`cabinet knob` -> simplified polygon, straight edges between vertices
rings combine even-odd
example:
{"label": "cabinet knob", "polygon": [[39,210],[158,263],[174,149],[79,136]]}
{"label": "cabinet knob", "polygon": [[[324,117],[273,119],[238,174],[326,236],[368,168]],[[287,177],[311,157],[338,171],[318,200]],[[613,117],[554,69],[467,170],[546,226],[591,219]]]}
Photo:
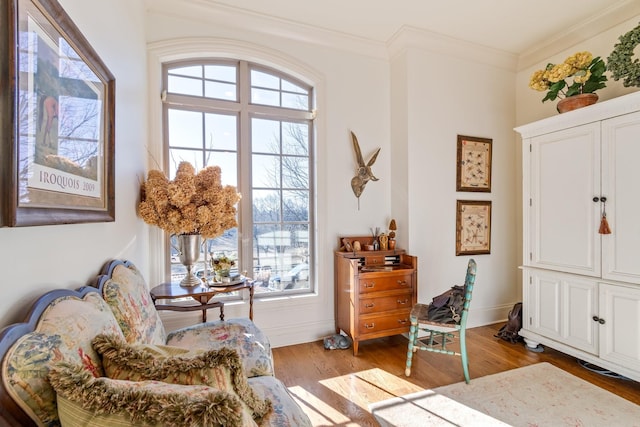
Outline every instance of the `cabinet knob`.
{"label": "cabinet knob", "polygon": [[605,320],[594,315],[592,318],[592,319],[600,324],[605,324]]}
{"label": "cabinet knob", "polygon": [[364,325],[365,329],[374,329],[375,327],[375,323],[373,322],[374,323],[366,324]]}
{"label": "cabinet knob", "polygon": [[403,325],[407,324],[408,323],[408,319],[398,319],[398,323],[399,323]]}
{"label": "cabinet knob", "polygon": [[599,197],[593,197],[593,202],[598,202],[600,201]]}
{"label": "cabinet knob", "polygon": [[397,303],[397,304],[402,305],[404,305],[408,303],[408,299],[403,300],[399,300],[398,298]]}
{"label": "cabinet knob", "polygon": [[398,280],[397,283],[398,284],[401,286],[405,286],[407,285],[407,281],[403,280]]}
{"label": "cabinet knob", "polygon": [[364,287],[368,289],[373,288],[374,288],[375,284],[376,283],[364,283]]}
{"label": "cabinet knob", "polygon": [[372,308],[376,305],[373,303],[367,303],[366,305],[365,303],[365,308]]}

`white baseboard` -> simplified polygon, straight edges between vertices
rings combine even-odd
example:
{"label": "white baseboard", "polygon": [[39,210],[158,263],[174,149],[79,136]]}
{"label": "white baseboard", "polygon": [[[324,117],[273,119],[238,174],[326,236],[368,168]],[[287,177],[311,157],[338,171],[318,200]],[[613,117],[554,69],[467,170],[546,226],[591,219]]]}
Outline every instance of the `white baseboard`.
{"label": "white baseboard", "polygon": [[[317,341],[327,336],[335,334],[335,324],[332,318],[325,321],[305,322],[296,321],[286,325],[260,326],[264,333],[268,336],[273,348],[281,347]],[[512,308],[514,303],[509,303],[500,306],[476,310],[471,308],[467,326],[469,328],[488,325],[506,320],[508,311]],[[174,330],[201,322],[201,312],[181,312],[161,311],[160,314],[167,331]],[[208,321],[218,320],[218,312],[211,309],[208,313]]]}

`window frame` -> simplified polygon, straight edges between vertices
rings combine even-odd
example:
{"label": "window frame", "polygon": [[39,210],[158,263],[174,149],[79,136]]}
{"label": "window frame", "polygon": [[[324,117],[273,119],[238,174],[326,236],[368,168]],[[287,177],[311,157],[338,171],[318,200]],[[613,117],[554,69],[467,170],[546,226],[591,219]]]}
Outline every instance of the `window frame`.
{"label": "window frame", "polygon": [[[237,120],[237,187],[243,198],[238,205],[238,252],[239,262],[238,271],[253,271],[254,253],[254,227],[251,198],[252,182],[251,157],[253,153],[251,149],[251,127],[252,119],[256,118],[308,124],[308,165],[309,182],[305,190],[309,192],[308,203],[308,238],[309,288],[260,293],[256,292],[255,298],[301,294],[316,293],[318,285],[315,264],[317,249],[316,228],[316,179],[315,108],[315,90],[314,86],[280,70],[254,62],[239,59],[217,58],[192,58],[163,62],[161,71],[162,99],[161,108],[162,126],[162,168],[166,171],[170,170],[170,152],[168,126],[168,114],[170,108],[207,113],[235,115]],[[169,70],[177,66],[184,67],[193,65],[237,65],[236,78],[236,101],[211,98],[196,96],[172,93],[168,93]],[[307,90],[308,110],[300,110],[291,108],[253,103],[251,99],[251,70],[272,75]],[[170,236],[164,232],[164,279],[170,281],[171,273]],[[279,224],[294,223],[281,218]],[[280,91],[281,98],[283,90],[281,84]],[[278,188],[283,191],[282,182]],[[281,151],[279,155],[282,159],[284,155]]]}

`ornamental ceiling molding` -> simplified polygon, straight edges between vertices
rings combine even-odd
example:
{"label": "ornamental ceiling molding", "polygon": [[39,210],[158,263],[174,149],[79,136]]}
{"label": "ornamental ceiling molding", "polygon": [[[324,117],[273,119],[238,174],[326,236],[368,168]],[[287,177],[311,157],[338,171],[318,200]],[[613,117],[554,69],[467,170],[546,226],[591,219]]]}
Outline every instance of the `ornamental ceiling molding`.
{"label": "ornamental ceiling molding", "polygon": [[206,0],[147,0],[147,13],[153,13],[173,17],[178,17],[193,21],[197,21],[211,25],[218,29],[223,29],[264,34],[288,40],[334,49],[342,50],[351,53],[387,60],[388,54],[384,43],[343,33],[320,28],[273,17],[254,12],[243,10],[219,4],[214,5]]}
{"label": "ornamental ceiling molding", "polygon": [[391,61],[412,49],[427,51],[476,63],[481,63],[510,71],[515,71],[518,59],[517,55],[500,50],[457,39],[437,33],[409,26],[404,26],[387,42],[387,47]]}
{"label": "ornamental ceiling molding", "polygon": [[[519,57],[517,69],[520,71],[537,66],[561,52],[571,48],[576,45],[596,36],[630,19],[637,23],[637,19],[631,19],[635,16],[640,15],[640,2],[636,0],[626,0],[628,1],[619,2],[586,20],[577,25],[568,28],[564,31],[542,41],[536,46],[522,53]],[[613,43],[611,47],[613,50]]]}

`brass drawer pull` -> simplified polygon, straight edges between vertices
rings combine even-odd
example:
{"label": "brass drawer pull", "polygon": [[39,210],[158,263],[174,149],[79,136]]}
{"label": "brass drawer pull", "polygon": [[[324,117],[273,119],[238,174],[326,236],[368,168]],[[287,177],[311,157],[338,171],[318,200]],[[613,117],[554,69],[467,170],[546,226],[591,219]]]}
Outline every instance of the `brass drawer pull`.
{"label": "brass drawer pull", "polygon": [[365,308],[372,308],[376,305],[373,303],[367,303],[366,305],[365,303]]}
{"label": "brass drawer pull", "polygon": [[364,325],[365,329],[374,329],[375,327],[375,321],[374,323],[366,324]]}
{"label": "brass drawer pull", "polygon": [[398,279],[397,284],[401,286],[405,286],[408,285],[408,282],[404,280],[399,280]]}
{"label": "brass drawer pull", "polygon": [[375,284],[376,283],[364,283],[364,288],[370,289],[374,288]]}
{"label": "brass drawer pull", "polygon": [[403,325],[407,324],[408,323],[408,319],[398,319],[398,323],[399,323]]}
{"label": "brass drawer pull", "polygon": [[408,303],[410,301],[407,299],[403,300],[399,300],[398,298],[397,303],[397,304],[404,305]]}

